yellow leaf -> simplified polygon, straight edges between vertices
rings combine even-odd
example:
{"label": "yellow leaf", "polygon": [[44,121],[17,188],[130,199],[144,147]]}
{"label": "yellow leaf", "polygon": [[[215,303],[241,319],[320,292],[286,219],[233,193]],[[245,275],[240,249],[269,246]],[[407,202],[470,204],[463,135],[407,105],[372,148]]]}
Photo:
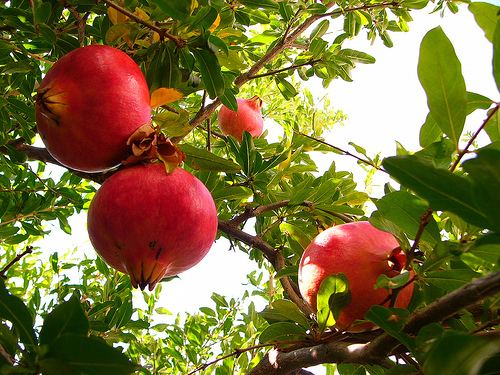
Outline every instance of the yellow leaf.
{"label": "yellow leaf", "polygon": [[161,87],[153,92],[151,96],[151,107],[154,108],[173,102],[182,98],[184,96],[180,92],[174,89]]}
{"label": "yellow leaf", "polygon": [[136,7],[134,14],[143,20],[149,20],[149,15],[140,8]]}
{"label": "yellow leaf", "polygon": [[288,155],[287,159],[282,162],[279,167],[279,170],[283,170],[290,166],[291,159],[292,155],[291,149],[288,154]]}
{"label": "yellow leaf", "polygon": [[216,19],[213,23],[209,28],[208,30],[211,32],[212,32],[219,26],[220,22],[221,19],[219,14],[217,14],[217,18]]}
{"label": "yellow leaf", "polygon": [[114,25],[126,22],[128,18],[123,14],[119,12],[115,9],[111,7],[109,7],[108,10],[108,15],[111,21]]}

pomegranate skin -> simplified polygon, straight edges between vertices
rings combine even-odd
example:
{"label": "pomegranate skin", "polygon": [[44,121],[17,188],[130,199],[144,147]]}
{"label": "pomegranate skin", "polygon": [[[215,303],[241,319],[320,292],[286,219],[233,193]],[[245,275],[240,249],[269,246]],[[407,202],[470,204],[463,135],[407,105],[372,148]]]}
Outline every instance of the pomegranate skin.
{"label": "pomegranate skin", "polygon": [[241,142],[244,130],[249,131],[253,138],[259,137],[263,133],[264,123],[261,112],[262,100],[257,96],[252,97],[254,98],[248,99],[237,98],[238,108],[237,112],[232,111],[223,105],[219,111],[218,118],[218,124],[220,129],[225,136],[230,135],[236,138]]}
{"label": "pomegranate skin", "polygon": [[36,120],[38,131],[48,151],[55,159],[68,168],[86,172],[100,172],[118,166],[130,147],[125,144],[130,135],[140,126],[151,122],[151,113],[149,89],[143,73],[135,62],[125,53],[113,47],[101,45],[91,45],[74,50],[59,59],[48,71],[41,83],[35,99]]}
{"label": "pomegranate skin", "polygon": [[[349,280],[351,295],[351,302],[341,313],[334,327],[340,330],[359,331],[370,330],[375,326],[371,323],[363,323],[352,326],[355,321],[363,318],[372,305],[381,304],[388,296],[388,291],[382,288],[374,289],[375,282],[382,273],[392,277],[400,273],[398,268],[403,267],[406,259],[404,252],[400,249],[397,240],[389,233],[378,230],[366,221],[345,224],[332,227],[319,234],[304,251],[299,266],[299,288],[304,299],[316,310],[317,296],[321,282],[327,277],[333,274],[344,273]],[[409,304],[413,291],[413,282],[400,291],[395,306],[404,308]],[[384,306],[390,306],[388,301]]]}
{"label": "pomegranate skin", "polygon": [[164,277],[173,276],[193,267],[203,259],[210,249],[215,239],[218,225],[217,212],[212,196],[204,184],[188,171],[178,167],[172,173],[167,174],[163,163],[151,163],[145,165],[139,164],[117,172],[104,182],[94,197],[89,208],[87,226],[90,240],[96,251],[107,264],[119,271],[130,275],[133,286],[143,289],[149,285],[149,291]]}

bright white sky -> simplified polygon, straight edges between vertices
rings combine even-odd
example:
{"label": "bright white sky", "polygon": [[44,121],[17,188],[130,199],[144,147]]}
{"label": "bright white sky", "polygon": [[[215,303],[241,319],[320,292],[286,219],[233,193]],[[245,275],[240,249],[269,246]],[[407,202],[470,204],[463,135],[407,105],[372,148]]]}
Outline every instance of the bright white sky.
{"label": "bright white sky", "polygon": [[[328,89],[332,104],[349,116],[344,127],[338,125],[326,139],[329,143],[350,151],[355,150],[347,144],[351,141],[367,149],[369,156],[381,152],[384,157],[394,155],[396,151],[396,140],[400,141],[409,151],[419,150],[418,134],[428,112],[425,94],[418,80],[417,67],[420,42],[429,30],[440,24],[451,41],[462,64],[463,73],[468,90],[484,95],[495,101],[500,100],[492,75],[492,47],[464,4],[457,15],[452,15],[448,10],[444,19],[438,14],[429,15],[427,10],[412,12],[414,22],[409,23],[410,33],[390,33],[395,46],[389,50],[379,40],[371,47],[363,35],[345,43],[344,47],[366,52],[377,58],[377,63],[370,65],[359,64],[353,71],[354,82],[333,81]],[[174,315],[163,317],[157,323],[172,323],[176,314],[185,312],[194,313],[202,306],[214,307],[210,297],[213,292],[230,297],[241,298],[245,289],[246,275],[255,269],[255,264],[249,261],[245,253],[230,251],[228,241],[220,240],[214,246],[205,259],[194,268],[180,275],[180,279],[164,284],[161,301],[158,307],[164,307]],[[50,238],[35,244],[48,254],[58,250],[61,254],[69,248],[81,247],[93,258],[93,250],[89,242],[85,225],[81,219],[71,219],[73,235],[68,237],[55,227]],[[363,172],[352,159],[344,156],[334,155],[339,170],[352,170],[355,176]],[[465,125],[468,130],[476,129],[485,117],[484,110]],[[259,311],[264,306],[262,298],[256,297],[255,302]],[[338,22],[332,31],[336,34],[343,26]],[[324,373],[324,368],[311,370],[318,375]],[[381,173],[381,184],[387,180],[386,174]],[[500,5],[500,0],[491,0],[493,4]],[[358,189],[364,189],[362,178]]]}

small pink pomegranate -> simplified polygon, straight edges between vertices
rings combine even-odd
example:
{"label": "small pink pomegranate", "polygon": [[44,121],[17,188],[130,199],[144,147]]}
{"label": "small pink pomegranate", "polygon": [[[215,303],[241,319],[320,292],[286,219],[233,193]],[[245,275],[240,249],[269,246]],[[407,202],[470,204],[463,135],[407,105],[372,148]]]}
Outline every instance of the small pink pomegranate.
{"label": "small pink pomegranate", "polygon": [[91,45],[74,50],[61,58],[51,67],[43,79],[35,99],[36,119],[38,131],[49,153],[62,164],[69,168],[86,172],[100,172],[117,166],[128,151],[127,140],[132,133],[141,126],[151,121],[151,113],[149,89],[144,76],[137,64],[125,53],[115,48],[102,45]]}
{"label": "small pink pomegranate", "polygon": [[163,163],[136,164],[117,172],[104,182],[92,200],[88,213],[88,231],[90,240],[97,252],[107,264],[119,271],[130,275],[133,286],[143,289],[148,286],[151,291],[163,277],[174,276],[198,264],[209,251],[215,239],[218,225],[217,212],[212,196],[204,184],[193,175],[179,167],[168,175]]}
{"label": "small pink pomegranate", "polygon": [[237,112],[232,111],[223,105],[218,113],[218,124],[220,129],[225,136],[230,135],[236,138],[241,142],[244,130],[249,131],[253,138],[259,137],[263,133],[264,123],[261,112],[262,100],[257,96],[255,96],[250,99],[237,98],[238,108]]}

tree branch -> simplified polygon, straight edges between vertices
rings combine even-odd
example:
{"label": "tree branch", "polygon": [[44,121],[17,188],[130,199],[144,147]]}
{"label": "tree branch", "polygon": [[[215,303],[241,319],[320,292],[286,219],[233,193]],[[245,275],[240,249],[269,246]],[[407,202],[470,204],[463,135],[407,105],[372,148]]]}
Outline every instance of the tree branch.
{"label": "tree branch", "polygon": [[9,140],[6,145],[0,147],[0,153],[8,155],[8,150],[7,146],[13,147],[18,151],[26,154],[28,158],[32,160],[36,160],[40,161],[44,163],[49,163],[57,165],[67,169],[74,174],[85,179],[93,181],[102,184],[108,176],[107,173],[87,173],[73,170],[65,166],[60,163],[50,155],[46,148],[42,148],[29,145],[26,144],[24,139],[19,138],[14,140]]}
{"label": "tree branch", "polygon": [[[383,333],[368,343],[362,342],[353,343],[349,340],[326,342],[316,346],[298,349],[287,353],[274,349],[269,352],[259,364],[247,374],[250,375],[289,375],[295,370],[324,363],[351,363],[389,367],[388,356],[394,353],[401,343],[387,333]],[[431,323],[441,322],[459,311],[500,292],[500,271],[476,280],[452,292],[425,308],[415,312],[408,320],[402,332],[414,337],[421,328]],[[352,335],[354,339],[358,336]]]}

